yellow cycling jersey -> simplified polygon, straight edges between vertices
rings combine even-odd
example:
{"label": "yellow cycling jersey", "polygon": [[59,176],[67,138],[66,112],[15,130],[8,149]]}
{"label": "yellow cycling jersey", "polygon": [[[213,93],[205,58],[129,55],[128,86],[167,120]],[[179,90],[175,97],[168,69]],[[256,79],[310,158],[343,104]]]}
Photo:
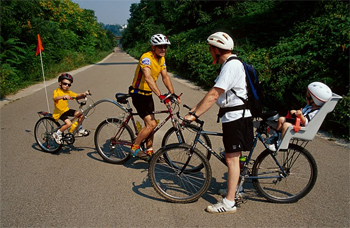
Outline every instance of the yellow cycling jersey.
{"label": "yellow cycling jersey", "polygon": [[156,82],[162,70],[167,68],[166,67],[165,58],[163,57],[162,56],[159,60],[157,57],[152,51],[150,51],[143,54],[140,59],[138,65],[136,69],[134,78],[132,84],[132,88],[129,93],[137,93],[143,95],[151,95],[152,91],[149,86],[147,82],[145,81],[145,77],[142,71],[142,68],[147,67],[151,69],[151,74],[155,82]]}
{"label": "yellow cycling jersey", "polygon": [[[57,121],[63,113],[69,110],[68,104],[68,100],[65,100],[61,99],[56,102],[54,101],[55,108],[53,114],[53,118]],[[72,97],[76,97],[77,95],[77,94],[69,90],[65,91],[60,88],[57,88],[57,89],[53,91],[53,99],[56,97],[61,96],[68,95]]]}

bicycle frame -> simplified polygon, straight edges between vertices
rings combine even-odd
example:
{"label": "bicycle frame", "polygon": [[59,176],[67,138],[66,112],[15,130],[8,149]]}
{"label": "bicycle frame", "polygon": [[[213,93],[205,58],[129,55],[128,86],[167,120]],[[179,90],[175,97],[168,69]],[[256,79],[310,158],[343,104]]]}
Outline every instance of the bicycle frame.
{"label": "bicycle frame", "polygon": [[[270,154],[275,162],[281,170],[282,174],[278,176],[270,176],[262,177],[252,176],[247,172],[248,168],[248,165],[251,160],[254,150],[257,144],[258,140],[264,145],[267,150],[268,146],[264,141],[264,137],[263,139],[260,127],[259,127],[256,132],[256,134],[254,137],[253,145],[251,150],[248,155],[244,165],[244,168],[240,175],[243,180],[246,178],[247,179],[266,179],[277,178],[286,177],[287,175],[285,171],[278,161],[271,150]],[[191,152],[193,153],[194,149],[195,149],[198,142],[204,147],[208,150],[218,159],[225,165],[227,165],[226,162],[225,158],[223,157],[211,148],[208,146],[199,138],[201,134],[203,134],[215,136],[223,136],[223,133],[207,131],[199,130],[201,131],[198,131],[194,142],[191,148]],[[181,175],[185,170],[189,162],[192,157],[190,155],[188,159],[188,160],[178,175]],[[200,124],[200,129],[204,128],[203,127],[204,122],[200,120],[196,120],[196,122]],[[262,123],[265,124],[267,123]]]}
{"label": "bicycle frame", "polygon": [[[165,124],[170,118],[174,127],[177,128],[177,123],[170,104],[166,104],[167,108],[167,110],[158,111],[154,111],[153,113],[154,115],[159,114],[169,114],[162,122],[157,125],[155,129],[151,132],[149,136],[145,139],[143,141],[141,144],[143,144],[155,134],[161,127],[165,125]],[[122,130],[126,124],[128,124],[131,119],[131,121],[135,131],[136,136],[137,135],[139,134],[134,117],[135,115],[139,115],[138,113],[134,113],[131,107],[130,106],[129,102],[127,102],[128,109],[119,104],[117,105],[123,107],[123,108],[127,114],[128,113],[127,117],[126,118],[122,123],[119,129],[113,138],[115,139],[119,137],[122,132]],[[124,142],[119,140],[118,143],[124,145],[132,146],[132,143],[128,142]]]}

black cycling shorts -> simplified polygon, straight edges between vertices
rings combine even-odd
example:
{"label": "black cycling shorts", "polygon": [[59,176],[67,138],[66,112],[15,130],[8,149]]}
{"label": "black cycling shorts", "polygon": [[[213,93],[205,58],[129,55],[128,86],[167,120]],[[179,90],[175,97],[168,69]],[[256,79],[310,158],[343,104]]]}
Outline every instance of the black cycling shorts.
{"label": "black cycling shorts", "polygon": [[62,119],[60,120],[64,121],[70,117],[70,116],[74,116],[74,115],[76,111],[77,110],[71,109],[69,109],[69,110],[62,114],[59,119]]}
{"label": "black cycling shorts", "polygon": [[254,136],[253,135],[253,120],[252,116],[247,118],[242,118],[231,122],[225,123],[222,124],[223,134],[223,143],[225,148],[225,152],[228,153],[238,152],[245,151],[249,151],[252,149]]}
{"label": "black cycling shorts", "polygon": [[155,109],[154,102],[152,96],[153,95],[148,96],[137,94],[131,94],[132,100],[132,102],[137,111],[137,112],[142,119],[143,119],[148,115],[152,115]]}

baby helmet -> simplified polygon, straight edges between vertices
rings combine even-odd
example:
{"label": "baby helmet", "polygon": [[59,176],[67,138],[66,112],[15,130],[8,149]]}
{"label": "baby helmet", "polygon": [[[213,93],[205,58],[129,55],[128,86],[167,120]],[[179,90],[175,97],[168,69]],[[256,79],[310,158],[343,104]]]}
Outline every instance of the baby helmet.
{"label": "baby helmet", "polygon": [[330,88],[325,84],[320,82],[313,82],[308,85],[308,91],[310,94],[314,102],[317,106],[321,106],[331,98],[332,94],[332,92]]}

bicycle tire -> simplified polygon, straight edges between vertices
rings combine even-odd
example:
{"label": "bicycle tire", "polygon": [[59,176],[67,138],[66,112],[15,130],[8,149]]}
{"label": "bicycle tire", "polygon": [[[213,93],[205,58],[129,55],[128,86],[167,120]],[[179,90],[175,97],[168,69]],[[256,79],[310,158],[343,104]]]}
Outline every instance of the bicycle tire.
{"label": "bicycle tire", "polygon": [[287,176],[283,178],[281,170],[273,159],[271,151],[267,149],[260,154],[254,163],[252,172],[253,176],[261,177],[275,175],[280,177],[277,178],[257,179],[253,179],[253,185],[258,192],[269,201],[275,203],[291,203],[296,202],[308,194],[314,186],[317,178],[317,165],[311,153],[301,146],[294,144],[289,144],[288,150],[279,151],[275,157],[286,172]]}
{"label": "bicycle tire", "polygon": [[120,128],[122,121],[117,118],[108,118],[100,123],[96,129],[94,137],[95,148],[104,161],[114,164],[123,164],[131,158],[131,147],[134,140],[134,135],[129,125],[125,124],[123,128],[120,135],[116,141],[111,141]]}
{"label": "bicycle tire", "polygon": [[[189,125],[185,125],[184,129],[183,129],[179,131],[177,128],[173,127],[168,130],[165,134],[162,140],[162,147],[166,146],[167,145],[178,143],[185,143],[189,145],[192,145],[195,139],[196,135],[199,130],[198,126],[191,124],[187,124]],[[196,148],[202,152],[206,157],[209,161],[211,156],[211,152],[199,143],[197,143]],[[211,148],[212,146],[211,142],[209,138],[206,134],[202,134],[201,133],[200,138],[207,146]],[[196,172],[203,168],[202,164],[197,167],[194,167],[190,169],[187,169],[187,171]],[[164,159],[168,162],[172,161],[171,157],[166,153],[164,155]]]}
{"label": "bicycle tire", "polygon": [[[157,193],[168,201],[178,203],[190,203],[199,199],[208,189],[211,181],[212,173],[210,165],[207,159],[199,150],[195,149],[192,155],[190,153],[190,146],[185,144],[171,144],[160,149],[151,157],[149,165],[148,176],[153,187]],[[198,166],[198,163],[203,163],[203,170],[196,172],[184,172],[180,175],[178,175],[180,170],[190,156],[191,156],[188,166]],[[166,162],[162,163],[158,162],[159,157],[164,156],[165,153],[171,154],[173,163]],[[176,166],[172,165],[176,162]]]}
{"label": "bicycle tire", "polygon": [[49,117],[41,117],[36,123],[34,129],[34,136],[37,143],[41,149],[42,150],[46,152],[52,153],[56,153],[61,149],[63,145],[61,144],[56,143],[56,142],[52,135],[60,126],[53,118]]}

